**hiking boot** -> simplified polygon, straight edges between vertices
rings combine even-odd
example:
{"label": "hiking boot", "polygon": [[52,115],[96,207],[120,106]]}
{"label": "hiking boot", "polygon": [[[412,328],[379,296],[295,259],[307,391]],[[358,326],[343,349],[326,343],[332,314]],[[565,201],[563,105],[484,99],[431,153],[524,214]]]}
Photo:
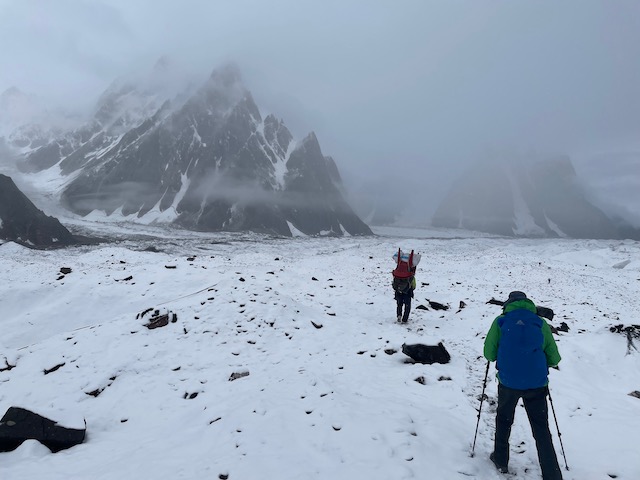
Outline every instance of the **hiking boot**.
{"label": "hiking boot", "polygon": [[492,462],[496,467],[499,472],[504,473],[508,473],[508,469],[506,465],[501,465],[497,464],[494,458],[494,452],[492,452],[489,457]]}
{"label": "hiking boot", "polygon": [[402,319],[402,323],[405,323],[405,325],[408,321],[408,319]]}
{"label": "hiking boot", "polygon": [[402,317],[403,316],[399,315],[397,317],[397,321],[399,324],[402,320]]}

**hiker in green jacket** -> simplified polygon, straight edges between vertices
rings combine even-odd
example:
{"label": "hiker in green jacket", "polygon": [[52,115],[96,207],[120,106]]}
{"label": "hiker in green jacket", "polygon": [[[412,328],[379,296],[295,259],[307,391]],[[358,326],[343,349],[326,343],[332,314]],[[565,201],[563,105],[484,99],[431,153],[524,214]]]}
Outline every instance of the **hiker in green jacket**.
{"label": "hiker in green jacket", "polygon": [[517,403],[521,397],[530,422],[538,453],[539,460],[544,480],[561,480],[562,476],[553,444],[548,422],[548,408],[546,398],[548,394],[548,367],[557,367],[561,358],[548,323],[538,315],[536,306],[522,291],[512,291],[503,306],[503,314],[497,317],[492,324],[484,343],[484,356],[489,361],[496,361],[498,384],[498,404],[496,416],[496,429],[494,450],[489,457],[502,473],[508,472],[509,452],[509,438]]}

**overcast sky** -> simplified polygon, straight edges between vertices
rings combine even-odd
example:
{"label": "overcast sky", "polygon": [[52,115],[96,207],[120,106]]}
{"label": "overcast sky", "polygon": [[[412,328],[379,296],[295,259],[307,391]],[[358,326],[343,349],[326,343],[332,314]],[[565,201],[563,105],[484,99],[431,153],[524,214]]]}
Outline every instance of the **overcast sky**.
{"label": "overcast sky", "polygon": [[332,154],[346,178],[386,176],[402,167],[411,171],[407,185],[421,199],[429,191],[440,192],[457,167],[491,149],[531,150],[566,153],[574,158],[604,151],[640,151],[640,0],[539,0],[523,1],[443,0],[180,0],[0,0],[0,92],[11,86],[72,106],[89,105],[116,77],[153,64],[163,53],[178,58],[191,69],[206,72],[228,60],[235,60],[263,113],[276,113],[299,139],[314,129],[326,156]]}

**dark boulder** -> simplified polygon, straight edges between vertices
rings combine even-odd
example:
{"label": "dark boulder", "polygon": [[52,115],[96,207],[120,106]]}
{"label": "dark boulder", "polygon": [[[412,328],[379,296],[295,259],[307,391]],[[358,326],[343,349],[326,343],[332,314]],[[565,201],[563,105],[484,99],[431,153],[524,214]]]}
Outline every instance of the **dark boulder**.
{"label": "dark boulder", "polygon": [[25,409],[11,406],[0,420],[0,452],[7,452],[15,450],[26,440],[37,440],[55,453],[84,442],[86,430],[86,422],[84,429],[76,429],[68,428],[58,425],[57,422]]}
{"label": "dark boulder", "polygon": [[435,346],[420,344],[402,345],[402,352],[416,362],[424,364],[431,364],[436,363],[445,364],[450,362],[450,355],[442,343],[442,341]]}

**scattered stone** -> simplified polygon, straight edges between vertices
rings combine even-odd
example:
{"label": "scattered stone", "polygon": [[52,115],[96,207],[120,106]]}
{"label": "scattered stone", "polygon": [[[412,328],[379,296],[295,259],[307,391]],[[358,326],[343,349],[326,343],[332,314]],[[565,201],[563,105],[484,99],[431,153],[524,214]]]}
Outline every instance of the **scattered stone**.
{"label": "scattered stone", "polygon": [[[141,312],[136,315],[136,319],[142,318],[143,317],[148,313],[154,310],[153,307],[147,309],[142,312]],[[156,310],[156,312],[157,312],[159,313],[160,312]]]}
{"label": "scattered stone", "polygon": [[249,371],[239,371],[241,372],[236,372],[232,373],[228,380],[231,381],[233,381],[250,375]]}
{"label": "scattered stone", "polygon": [[168,269],[175,269],[178,267],[175,265],[165,265],[165,268]]}
{"label": "scattered stone", "polygon": [[447,376],[440,376],[438,379],[438,381],[451,381],[452,379],[451,377]]}
{"label": "scattered stone", "polygon": [[389,355],[393,355],[393,354],[397,353],[397,350],[392,348],[387,348],[389,349],[385,349],[384,352]]}
{"label": "scattered stone", "polygon": [[426,385],[426,380],[424,376],[420,376],[416,378],[413,380],[423,385]]}
{"label": "scattered stone", "polygon": [[565,332],[565,333],[569,331],[569,329],[568,325],[564,322],[562,322],[559,327],[554,327],[553,325],[549,324],[552,333],[556,334],[559,332]]}
{"label": "scattered stone", "polygon": [[65,365],[65,362],[62,363],[55,366],[50,369],[45,369],[44,371],[44,375],[48,375],[48,374],[56,371],[60,368]]}
{"label": "scattered stone", "polygon": [[142,318],[151,311],[153,311],[148,323],[144,325],[146,327],[151,330],[157,328],[166,326],[169,322],[173,323],[177,323],[177,314],[167,310],[165,313],[161,314],[159,309],[150,308],[138,314],[135,318]]}
{"label": "scattered stone", "polygon": [[10,365],[5,357],[4,359],[6,367],[0,368],[0,372],[6,371],[10,371],[12,369],[16,367],[16,365]]}
{"label": "scattered stone", "polygon": [[640,399],[640,391],[637,390],[627,394],[633,397],[638,398]]}
{"label": "scattered stone", "polygon": [[311,321],[312,325],[317,329],[320,329],[324,326],[320,323],[317,323],[313,321]]}
{"label": "scattered stone", "polygon": [[489,301],[486,302],[486,304],[491,304],[495,305],[502,306],[504,305],[504,301],[498,300],[492,297]]}
{"label": "scattered stone", "polygon": [[73,270],[69,267],[61,267],[60,269],[60,273],[65,275],[71,273],[72,271]]}
{"label": "scattered stone", "polygon": [[428,300],[427,300],[430,306],[435,310],[448,310],[450,307],[447,305],[446,305],[436,302]]}
{"label": "scattered stone", "polygon": [[428,310],[428,306],[427,308],[426,306],[421,304],[416,307],[416,309],[421,310]]}
{"label": "scattered stone", "polygon": [[85,394],[90,395],[88,396],[98,397],[100,393],[105,389],[103,388],[99,388],[89,392],[85,392]]}
{"label": "scattered stone", "polygon": [[166,315],[162,315],[151,319],[149,323],[145,324],[144,326],[151,330],[157,328],[167,326],[169,322],[169,316],[167,313]]}

